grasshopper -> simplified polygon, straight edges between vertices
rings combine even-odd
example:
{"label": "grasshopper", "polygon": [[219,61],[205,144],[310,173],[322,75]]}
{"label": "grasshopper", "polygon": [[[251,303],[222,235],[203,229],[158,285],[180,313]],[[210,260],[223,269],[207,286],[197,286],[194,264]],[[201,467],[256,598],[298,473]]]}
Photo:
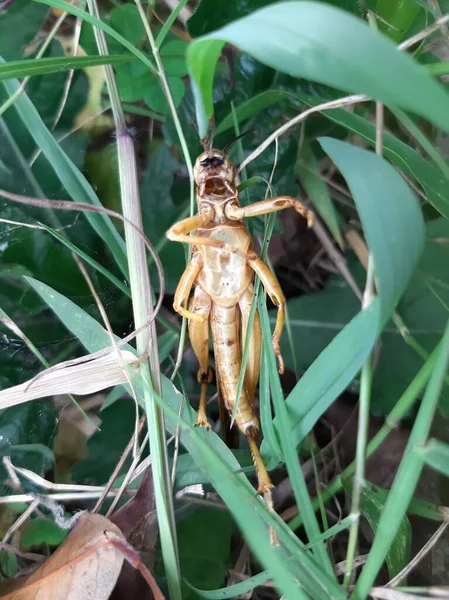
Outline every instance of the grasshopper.
{"label": "grasshopper", "polygon": [[[215,359],[217,384],[227,411],[232,414],[236,404],[235,422],[239,430],[247,437],[258,479],[258,492],[265,495],[273,486],[258,449],[260,425],[253,405],[260,369],[262,331],[257,310],[249,343],[248,362],[240,398],[236,398],[241,368],[241,346],[245,341],[253,295],[253,281],[256,273],[278,311],[272,342],[281,374],[284,369],[279,343],[284,324],[285,312],[285,298],[277,280],[269,268],[255,253],[252,240],[242,219],[266,214],[292,207],[312,224],[313,214],[298,200],[285,196],[268,199],[246,206],[240,206],[238,192],[235,182],[235,170],[225,152],[210,148],[202,153],[196,160],[193,171],[197,189],[198,214],[174,224],[166,234],[170,240],[193,245],[192,257],[179,282],[174,299],[173,309],[188,320],[190,342],[199,363],[197,379],[201,389],[196,425],[211,428],[206,413],[207,387],[212,381],[212,372],[209,366],[209,326],[211,331]],[[188,302],[194,286],[193,298]]]}

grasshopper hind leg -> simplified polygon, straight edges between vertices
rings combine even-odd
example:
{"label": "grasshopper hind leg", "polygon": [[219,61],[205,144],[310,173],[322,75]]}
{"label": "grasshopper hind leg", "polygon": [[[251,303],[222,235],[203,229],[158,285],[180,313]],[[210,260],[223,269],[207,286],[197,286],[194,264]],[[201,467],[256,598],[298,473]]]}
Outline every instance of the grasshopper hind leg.
{"label": "grasshopper hind leg", "polygon": [[195,425],[209,428],[211,427],[206,414],[207,388],[212,380],[212,371],[209,367],[209,316],[211,308],[211,299],[197,286],[190,304],[189,309],[193,314],[203,317],[204,321],[189,320],[189,335],[192,347],[199,363],[199,369],[197,375],[197,379],[201,386],[200,400],[197,418]]}

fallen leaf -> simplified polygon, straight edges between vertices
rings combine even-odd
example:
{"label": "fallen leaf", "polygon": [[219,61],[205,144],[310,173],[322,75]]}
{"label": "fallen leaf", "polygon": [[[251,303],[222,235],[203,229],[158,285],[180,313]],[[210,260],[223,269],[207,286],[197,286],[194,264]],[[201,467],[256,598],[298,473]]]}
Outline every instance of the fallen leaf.
{"label": "fallen leaf", "polygon": [[119,542],[125,543],[124,537],[118,527],[99,514],[84,514],[67,538],[48,560],[28,576],[0,582],[0,597],[4,600],[83,600],[91,597],[97,600],[107,600],[112,592],[120,572],[125,557]]}
{"label": "fallen leaf", "polygon": [[[149,568],[153,568],[158,531],[152,472],[150,467],[145,472],[136,495],[119,508],[111,517],[111,521],[117,525],[126,537],[127,541],[140,553],[142,561]],[[121,600],[127,598],[139,598],[139,600],[149,600],[154,597],[154,592],[149,588],[144,579],[129,563],[124,563],[117,583],[110,600]]]}

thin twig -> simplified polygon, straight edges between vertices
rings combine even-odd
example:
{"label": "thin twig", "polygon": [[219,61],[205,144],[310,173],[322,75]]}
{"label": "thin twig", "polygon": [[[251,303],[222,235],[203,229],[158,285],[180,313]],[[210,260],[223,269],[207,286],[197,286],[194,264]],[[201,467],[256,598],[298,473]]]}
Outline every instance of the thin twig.
{"label": "thin twig", "polygon": [[409,563],[394,577],[386,584],[386,587],[393,587],[398,585],[402,580],[406,578],[409,574],[429,552],[435,545],[446,530],[449,525],[448,521],[442,523],[432,536]]}
{"label": "thin twig", "polygon": [[12,536],[31,515],[38,507],[40,503],[39,500],[34,500],[26,509],[9,528],[3,538],[2,542],[6,544]]}
{"label": "thin twig", "polygon": [[303,121],[312,114],[319,112],[336,108],[340,108],[357,103],[370,100],[365,94],[358,94],[356,95],[351,95],[335,100],[326,102],[316,106],[311,107],[287,122],[276,130],[261,143],[241,164],[237,170],[237,174],[241,172],[246,166],[256,158],[275,140],[287,131],[292,127]]}
{"label": "thin twig", "polygon": [[125,448],[110,477],[109,478],[107,483],[103,490],[101,495],[96,504],[92,512],[98,512],[104,501],[108,495],[118,475],[135,444],[136,432],[137,434],[137,438],[142,429],[145,422],[145,415],[143,415],[140,420],[137,431],[138,432],[134,431],[133,435]]}
{"label": "thin twig", "polygon": [[[107,517],[110,517],[125,491],[131,479],[140,459],[140,457],[145,448],[148,444],[149,440],[149,432],[147,431],[137,453],[134,457],[132,463],[125,476],[117,494],[108,510],[106,514]],[[151,463],[150,459],[149,466]]]}
{"label": "thin twig", "polygon": [[398,45],[397,48],[400,50],[405,50],[416,44],[418,42],[424,39],[436,31],[438,31],[445,23],[449,22],[449,14],[448,14],[436,20],[435,23]]}

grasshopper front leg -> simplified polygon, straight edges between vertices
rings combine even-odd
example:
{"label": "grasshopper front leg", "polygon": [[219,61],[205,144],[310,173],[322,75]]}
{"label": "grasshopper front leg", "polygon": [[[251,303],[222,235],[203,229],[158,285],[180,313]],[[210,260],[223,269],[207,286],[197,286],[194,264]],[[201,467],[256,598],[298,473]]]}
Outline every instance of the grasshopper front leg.
{"label": "grasshopper front leg", "polygon": [[314,219],[314,213],[311,211],[300,201],[288,196],[282,196],[265,200],[252,204],[243,207],[232,204],[227,205],[225,213],[228,218],[232,220],[240,220],[246,217],[251,217],[263,215],[293,207],[297,212],[307,219],[308,228],[312,226]]}
{"label": "grasshopper front leg", "polygon": [[[248,260],[250,265],[260,278],[265,289],[278,310],[277,318],[274,333],[272,337],[273,348],[279,364],[279,373],[283,374],[284,368],[284,362],[280,350],[280,340],[284,326],[285,316],[285,298],[281,289],[274,275],[263,261],[255,255]],[[251,217],[263,215],[293,207],[299,213],[306,218],[309,227],[313,224],[314,214],[303,204],[299,201],[289,196],[283,196],[265,200],[243,207],[231,203],[227,205],[225,212],[226,216],[232,220],[240,220],[246,217]]]}

